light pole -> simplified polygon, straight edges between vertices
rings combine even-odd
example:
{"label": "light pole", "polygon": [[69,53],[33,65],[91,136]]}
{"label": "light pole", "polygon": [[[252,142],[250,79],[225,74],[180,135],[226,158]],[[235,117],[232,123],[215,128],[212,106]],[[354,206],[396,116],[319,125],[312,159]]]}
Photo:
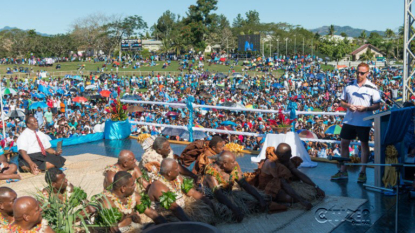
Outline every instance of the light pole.
{"label": "light pole", "polygon": [[286,40],[286,58],[288,55],[288,38],[284,39]]}
{"label": "light pole", "polygon": [[296,52],[296,35],[294,35],[295,40],[294,43],[295,41],[294,46],[294,56]]}
{"label": "light pole", "polygon": [[311,45],[311,51],[313,57],[313,40],[312,38]]}
{"label": "light pole", "polygon": [[304,36],[303,39],[303,51],[302,55],[304,56]]}
{"label": "light pole", "polygon": [[272,42],[271,44],[272,40],[270,40],[270,58],[271,56],[271,52]]}
{"label": "light pole", "polygon": [[278,56],[280,56],[279,51],[279,38],[277,38],[277,52]]}

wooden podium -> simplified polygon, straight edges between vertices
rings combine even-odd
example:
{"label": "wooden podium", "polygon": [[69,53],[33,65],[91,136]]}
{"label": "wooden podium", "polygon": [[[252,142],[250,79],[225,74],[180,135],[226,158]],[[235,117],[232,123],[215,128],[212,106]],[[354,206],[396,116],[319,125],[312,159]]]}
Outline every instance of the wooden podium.
{"label": "wooden podium", "polygon": [[[384,111],[386,112],[381,112],[377,114],[375,114],[369,117],[364,118],[364,120],[373,120],[374,122],[374,130],[375,128],[374,134],[375,138],[374,139],[374,153],[375,151],[374,159],[374,163],[377,164],[384,164],[385,162],[385,158],[382,154],[382,144],[381,146],[382,139],[382,135],[384,135],[388,126],[389,121],[391,112],[389,111]],[[384,168],[385,167],[379,166],[374,166],[375,171],[374,176],[374,186],[381,188],[383,187],[382,179]]]}

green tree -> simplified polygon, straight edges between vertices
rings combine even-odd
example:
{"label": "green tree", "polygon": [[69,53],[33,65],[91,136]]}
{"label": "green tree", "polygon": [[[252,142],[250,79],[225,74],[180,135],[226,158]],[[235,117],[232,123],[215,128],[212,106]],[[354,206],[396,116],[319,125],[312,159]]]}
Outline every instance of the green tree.
{"label": "green tree", "polygon": [[365,30],[363,30],[360,35],[359,38],[361,41],[361,43],[365,43],[366,39],[367,39],[367,35]]}
{"label": "green tree", "polygon": [[349,36],[344,32],[343,32],[339,34],[341,35],[341,36],[346,38],[347,37]]}
{"label": "green tree", "polygon": [[168,10],[167,11],[163,13],[161,17],[157,20],[157,22],[154,27],[154,32],[157,33],[157,37],[161,39],[165,38],[169,38],[170,34],[172,30],[175,30],[175,25],[177,24],[176,20],[179,18],[176,15]]}
{"label": "green tree", "polygon": [[368,41],[368,43],[373,45],[377,47],[380,47],[383,42],[383,38],[380,34],[376,32],[372,32],[369,36]]}

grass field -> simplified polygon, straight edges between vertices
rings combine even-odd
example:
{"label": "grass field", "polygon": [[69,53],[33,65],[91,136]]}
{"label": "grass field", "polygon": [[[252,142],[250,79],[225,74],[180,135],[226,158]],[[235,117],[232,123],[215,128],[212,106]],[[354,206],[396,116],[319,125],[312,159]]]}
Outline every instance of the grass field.
{"label": "grass field", "polygon": [[[63,76],[67,74],[73,74],[71,75],[79,74],[77,70],[80,66],[85,65],[85,69],[83,70],[83,74],[89,74],[89,72],[94,72],[101,68],[104,62],[100,62],[96,63],[92,62],[62,62],[60,70],[55,69],[56,65],[49,67],[43,67],[24,65],[17,66],[15,65],[0,65],[0,75],[4,75],[7,71],[7,67],[12,68],[16,66],[17,68],[22,67],[31,69],[35,72],[40,71],[45,71],[49,72],[53,76]],[[146,65],[142,66],[138,69],[133,69],[133,66],[130,66],[124,69],[120,67],[118,71],[119,71],[120,75],[136,74],[137,75],[145,75],[154,71],[155,74],[160,73],[169,73],[180,74],[178,61],[172,61],[170,66],[164,69],[162,67],[164,62],[156,62],[157,65],[151,67]],[[225,74],[231,73],[232,71],[241,73],[243,67],[240,65],[233,67],[233,70],[230,66],[220,65],[211,65],[210,67],[206,61],[204,69],[213,73],[221,72]],[[107,67],[104,72],[115,72],[116,68],[108,66]],[[248,74],[253,75],[263,75],[263,73],[254,71],[248,71]],[[272,73],[278,77],[282,75],[283,71],[279,70]],[[13,76],[20,74],[19,76],[23,77],[25,73],[17,73],[17,72],[12,75]]]}

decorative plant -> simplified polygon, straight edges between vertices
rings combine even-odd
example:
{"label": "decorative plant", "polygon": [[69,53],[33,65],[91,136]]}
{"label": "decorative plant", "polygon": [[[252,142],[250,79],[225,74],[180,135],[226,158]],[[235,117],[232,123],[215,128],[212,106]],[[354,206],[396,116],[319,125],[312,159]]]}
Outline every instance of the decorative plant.
{"label": "decorative plant", "polygon": [[111,113],[111,120],[114,121],[125,121],[128,117],[127,109],[127,105],[121,103],[120,99],[121,95],[118,95],[118,96],[115,102],[110,105],[110,107],[108,107],[104,110],[108,113]]}
{"label": "decorative plant", "polygon": [[99,226],[103,226],[107,227],[116,225],[121,219],[123,215],[122,214],[117,208],[113,207],[109,209],[108,208],[104,208],[100,210],[95,222],[95,224]]}
{"label": "decorative plant", "polygon": [[[86,193],[81,189],[75,186],[73,192],[68,198],[63,201],[59,199],[57,195],[50,193],[48,197],[45,197],[40,191],[36,195],[36,199],[38,199],[42,205],[43,212],[42,213],[42,217],[47,220],[49,225],[55,232],[60,233],[75,233],[81,228],[87,229],[88,226],[82,213],[86,213],[86,203],[84,202],[87,198]],[[52,190],[52,188],[49,184],[49,190]]]}
{"label": "decorative plant", "polygon": [[277,127],[283,128],[290,127],[291,127],[291,123],[295,121],[293,120],[288,119],[290,118],[285,118],[285,116],[282,111],[282,109],[279,109],[278,117],[279,121],[279,123]]}
{"label": "decorative plant", "polygon": [[150,180],[148,175],[147,170],[146,170],[142,168],[141,170],[142,174],[142,178],[143,178],[148,182]]}
{"label": "decorative plant", "polygon": [[151,206],[151,201],[148,195],[143,192],[141,194],[141,198],[140,202],[142,203],[136,205],[135,209],[141,214],[144,213],[145,210]]}
{"label": "decorative plant", "polygon": [[184,178],[183,181],[183,183],[181,185],[181,189],[187,194],[194,186],[193,180],[188,178]]}
{"label": "decorative plant", "polygon": [[168,192],[162,192],[162,196],[160,198],[160,203],[166,210],[170,209],[172,202],[173,204],[176,200],[177,195],[174,193],[170,191],[166,191]]}

